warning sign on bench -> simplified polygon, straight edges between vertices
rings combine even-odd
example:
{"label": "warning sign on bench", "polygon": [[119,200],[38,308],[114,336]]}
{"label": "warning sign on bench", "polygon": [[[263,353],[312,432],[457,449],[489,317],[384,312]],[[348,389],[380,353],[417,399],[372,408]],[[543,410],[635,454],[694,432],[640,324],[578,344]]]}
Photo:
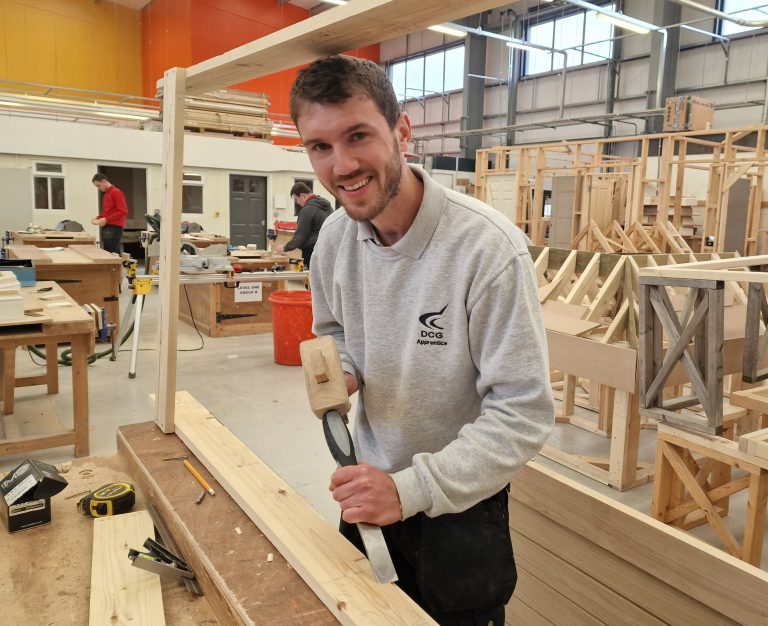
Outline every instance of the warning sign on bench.
{"label": "warning sign on bench", "polygon": [[235,302],[247,302],[262,301],[262,282],[255,282],[253,283],[242,283],[237,286],[235,292]]}

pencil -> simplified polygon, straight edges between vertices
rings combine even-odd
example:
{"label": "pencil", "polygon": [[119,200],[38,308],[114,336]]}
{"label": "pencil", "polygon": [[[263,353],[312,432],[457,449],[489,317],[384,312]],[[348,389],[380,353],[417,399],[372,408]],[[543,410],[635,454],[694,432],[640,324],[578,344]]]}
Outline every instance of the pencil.
{"label": "pencil", "polygon": [[188,460],[184,460],[184,465],[192,474],[208,493],[213,496],[215,492],[191,464]]}

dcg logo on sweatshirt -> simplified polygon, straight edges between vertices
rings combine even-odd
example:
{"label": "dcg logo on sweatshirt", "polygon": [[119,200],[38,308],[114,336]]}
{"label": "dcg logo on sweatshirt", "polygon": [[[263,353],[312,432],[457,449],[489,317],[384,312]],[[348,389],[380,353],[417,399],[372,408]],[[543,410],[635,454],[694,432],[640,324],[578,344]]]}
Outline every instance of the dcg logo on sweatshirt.
{"label": "dcg logo on sweatshirt", "polygon": [[420,331],[420,336],[416,343],[420,345],[448,345],[444,338],[444,329],[441,318],[448,305],[447,305],[439,311],[435,312],[428,312],[419,316],[419,322],[424,327]]}

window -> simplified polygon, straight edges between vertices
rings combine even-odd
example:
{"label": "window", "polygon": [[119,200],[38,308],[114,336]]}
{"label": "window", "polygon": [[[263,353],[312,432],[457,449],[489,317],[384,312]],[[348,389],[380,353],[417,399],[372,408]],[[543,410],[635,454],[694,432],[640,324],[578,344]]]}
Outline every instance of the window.
{"label": "window", "polygon": [[[731,14],[738,19],[768,21],[768,7],[765,0],[721,0],[721,9],[724,13]],[[758,27],[745,27],[728,20],[721,20],[721,34],[726,36],[757,29]]]}
{"label": "window", "polygon": [[34,189],[34,209],[42,209],[65,210],[64,168],[62,163],[36,162],[34,165],[34,175],[33,179]]}
{"label": "window", "polygon": [[436,52],[426,53],[404,60],[391,63],[388,67],[388,74],[398,99],[402,101],[412,98],[420,98],[463,88],[464,74],[464,46],[460,45]]}
{"label": "window", "polygon": [[[538,23],[529,23],[527,30],[527,41],[540,45],[563,50],[566,52],[568,68],[584,64],[602,61],[611,56],[612,46],[610,39],[613,33],[612,24],[606,20],[598,19],[596,10],[577,13]],[[563,55],[544,51],[526,52],[525,69],[524,74],[529,75],[561,69],[563,64]],[[613,11],[614,5],[609,4],[604,7]]]}
{"label": "window", "polygon": [[201,173],[191,172],[183,172],[182,199],[182,213],[190,213],[203,214],[203,177]]}

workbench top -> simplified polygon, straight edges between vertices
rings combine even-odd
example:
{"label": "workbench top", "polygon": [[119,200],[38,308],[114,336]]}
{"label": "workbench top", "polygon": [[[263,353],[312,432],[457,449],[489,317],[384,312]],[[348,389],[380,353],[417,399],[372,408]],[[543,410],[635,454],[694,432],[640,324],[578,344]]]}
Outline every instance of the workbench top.
{"label": "workbench top", "polygon": [[[2,622],[6,624],[60,626],[88,624],[89,616],[93,520],[82,516],[76,510],[76,504],[83,494],[111,482],[131,481],[120,457],[86,457],[65,465],[66,472],[62,474],[70,484],[65,490],[52,498],[52,524],[9,535],[4,526],[0,525],[0,592],[5,599]],[[183,584],[175,580],[161,579],[166,626],[213,625],[218,623],[205,597],[193,597]],[[137,502],[133,510],[146,509],[143,494],[137,491]]]}
{"label": "workbench top", "polygon": [[91,245],[71,245],[60,250],[56,249],[42,249],[32,245],[11,245],[6,248],[9,259],[32,259],[35,265],[80,265],[103,264],[122,264],[121,256]]}

